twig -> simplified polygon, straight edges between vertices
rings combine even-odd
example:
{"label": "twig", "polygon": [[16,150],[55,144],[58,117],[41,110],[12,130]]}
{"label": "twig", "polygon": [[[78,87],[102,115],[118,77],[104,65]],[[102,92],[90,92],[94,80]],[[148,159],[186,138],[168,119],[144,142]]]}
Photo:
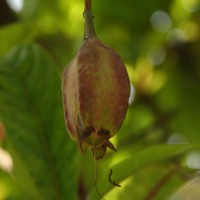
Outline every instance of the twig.
{"label": "twig", "polygon": [[121,187],[121,185],[117,183],[113,180],[111,178],[113,172],[111,168],[110,171],[110,172],[108,176],[108,179],[111,184],[118,187]]}

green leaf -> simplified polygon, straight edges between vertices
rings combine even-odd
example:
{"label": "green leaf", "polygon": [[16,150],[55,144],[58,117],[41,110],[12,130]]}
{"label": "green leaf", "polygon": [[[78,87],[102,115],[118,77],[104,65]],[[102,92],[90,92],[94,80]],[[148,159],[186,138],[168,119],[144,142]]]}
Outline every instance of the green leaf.
{"label": "green leaf", "polygon": [[[173,156],[176,156],[193,149],[197,147],[196,145],[192,145],[188,144],[189,145],[160,145],[152,146],[140,151],[134,155],[130,156],[132,157],[127,158],[122,161],[111,167],[113,171],[112,179],[116,181],[116,183],[119,183],[124,180],[128,177],[132,176],[132,174],[136,173],[136,171],[150,164],[151,164],[165,160]],[[113,186],[108,180],[108,170],[107,168],[103,171],[102,169],[98,182],[100,192],[105,195],[107,192],[113,188]],[[98,195],[95,189],[93,189],[88,196],[88,200],[98,199]]]}
{"label": "green leaf", "polygon": [[63,116],[60,82],[60,75],[56,67],[46,53],[38,45],[25,45],[17,48],[5,58],[0,60],[0,118],[5,125],[11,153],[14,161],[14,170],[13,174],[17,179],[28,194],[30,199],[45,200],[77,199],[77,171],[78,167],[76,146],[66,133]]}

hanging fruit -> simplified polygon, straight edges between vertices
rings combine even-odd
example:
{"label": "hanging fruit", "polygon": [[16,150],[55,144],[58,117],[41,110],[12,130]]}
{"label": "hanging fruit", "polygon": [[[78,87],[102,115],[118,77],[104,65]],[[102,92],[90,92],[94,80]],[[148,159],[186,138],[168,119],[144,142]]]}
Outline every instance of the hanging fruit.
{"label": "hanging fruit", "polygon": [[64,70],[62,80],[62,89],[64,112],[67,130],[73,140],[75,140],[83,153],[89,148],[92,149],[94,155],[97,160],[103,157],[106,151],[107,147],[115,151],[114,145],[108,140],[117,133],[123,122],[128,108],[128,103],[130,92],[130,81],[125,67],[119,55],[114,50],[107,46],[97,38],[93,24],[93,17],[91,9],[91,0],[85,0],[85,8],[84,12],[85,24],[85,32],[83,44],[75,57]]}

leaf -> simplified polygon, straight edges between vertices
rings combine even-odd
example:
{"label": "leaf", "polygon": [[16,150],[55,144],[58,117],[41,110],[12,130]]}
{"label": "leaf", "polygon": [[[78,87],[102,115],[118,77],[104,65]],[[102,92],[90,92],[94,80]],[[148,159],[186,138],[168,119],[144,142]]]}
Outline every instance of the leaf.
{"label": "leaf", "polygon": [[5,126],[9,143],[9,149],[12,155],[14,162],[14,175],[28,194],[31,199],[44,200],[65,199],[76,200],[77,190],[77,157],[75,144],[71,140],[66,133],[63,116],[60,82],[60,77],[59,73],[49,57],[38,45],[24,45],[17,48],[5,58],[0,59],[0,118]]}
{"label": "leaf", "polygon": [[[113,171],[112,179],[116,181],[116,183],[119,183],[136,172],[138,170],[150,164],[151,164],[165,160],[173,156],[176,156],[193,149],[197,146],[196,145],[192,145],[188,144],[189,145],[158,145],[149,147],[143,150],[142,150],[129,158],[127,158],[122,161],[111,167]],[[108,178],[108,169],[105,169],[99,178],[98,183],[100,192],[105,195],[107,192],[113,188],[113,185],[109,183]],[[88,196],[87,200],[89,200],[98,199],[98,195],[94,188]]]}

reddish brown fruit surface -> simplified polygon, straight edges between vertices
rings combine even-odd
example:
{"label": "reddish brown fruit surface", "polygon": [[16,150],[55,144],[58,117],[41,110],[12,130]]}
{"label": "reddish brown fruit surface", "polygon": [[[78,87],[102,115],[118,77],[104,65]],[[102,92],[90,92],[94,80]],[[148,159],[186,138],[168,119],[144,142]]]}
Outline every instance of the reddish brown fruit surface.
{"label": "reddish brown fruit surface", "polygon": [[128,101],[130,93],[130,85],[127,73],[125,67],[120,58],[113,50],[106,46],[96,38],[92,38],[85,41],[78,54],[69,65],[68,65],[63,74],[62,90],[63,94],[63,102],[65,114],[65,118],[68,131],[72,138],[79,143],[82,151],[85,151],[86,147],[90,147],[97,152],[94,154],[101,154],[97,158],[103,156],[107,147],[114,148],[109,141],[109,138],[115,135],[122,124],[125,117],[128,106]]}
{"label": "reddish brown fruit surface", "polygon": [[65,68],[62,79],[62,88],[64,112],[67,130],[73,140],[76,140],[82,152],[85,152],[87,148],[91,148],[96,159],[102,158],[106,151],[107,147],[116,150],[109,140],[109,139],[115,135],[121,126],[124,120],[128,107],[128,103],[130,92],[130,83],[126,69],[118,54],[113,50],[105,45],[97,38],[93,27],[91,13],[86,13],[85,17],[86,19],[86,33],[84,42],[78,53],[69,65]]}

